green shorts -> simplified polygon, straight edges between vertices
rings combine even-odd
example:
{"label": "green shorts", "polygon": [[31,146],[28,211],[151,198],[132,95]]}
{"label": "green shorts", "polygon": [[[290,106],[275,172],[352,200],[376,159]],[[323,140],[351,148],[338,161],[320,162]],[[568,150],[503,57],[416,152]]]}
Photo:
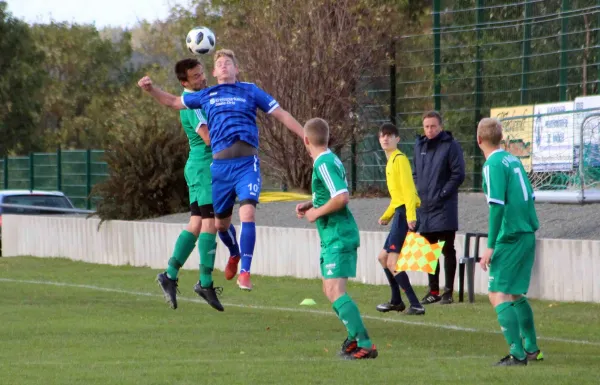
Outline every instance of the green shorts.
{"label": "green shorts", "polygon": [[514,295],[521,295],[526,294],[529,288],[532,270],[535,259],[535,250],[536,244],[535,233],[523,233],[515,235],[513,239],[496,244],[489,269],[488,291]]}
{"label": "green shorts", "polygon": [[321,248],[320,263],[321,273],[324,279],[341,278],[351,278],[356,277],[357,257],[357,250],[352,248],[343,249]]}
{"label": "green shorts", "polygon": [[184,174],[188,187],[190,204],[197,202],[198,206],[208,205],[213,203],[212,198],[212,181],[210,167],[211,161],[189,159],[186,164],[184,170]]}

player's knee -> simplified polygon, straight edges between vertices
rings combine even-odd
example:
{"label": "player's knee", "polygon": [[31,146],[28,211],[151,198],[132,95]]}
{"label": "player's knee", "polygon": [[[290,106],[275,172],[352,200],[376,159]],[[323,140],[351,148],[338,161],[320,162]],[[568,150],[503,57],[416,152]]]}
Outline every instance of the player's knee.
{"label": "player's knee", "polygon": [[228,230],[229,226],[227,222],[223,221],[221,221],[217,219],[216,221],[215,219],[215,226],[216,230],[220,232],[224,232]]}
{"label": "player's knee", "polygon": [[202,227],[202,218],[199,216],[192,216],[186,228],[187,231],[193,234],[197,237],[201,231]]}
{"label": "player's knee", "polygon": [[397,254],[395,253],[389,253],[387,257],[386,262],[387,267],[392,273],[396,270],[397,258]]}
{"label": "player's knee", "polygon": [[240,202],[240,207],[239,211],[240,219],[241,222],[255,222],[256,202],[251,200],[245,200]]}
{"label": "player's knee", "polygon": [[383,250],[379,253],[378,258],[378,260],[383,267],[386,268],[387,268],[387,252],[384,250]]}
{"label": "player's knee", "polygon": [[213,234],[217,231],[214,218],[206,218],[208,219],[203,219],[201,223],[201,229],[205,232],[207,232]]}

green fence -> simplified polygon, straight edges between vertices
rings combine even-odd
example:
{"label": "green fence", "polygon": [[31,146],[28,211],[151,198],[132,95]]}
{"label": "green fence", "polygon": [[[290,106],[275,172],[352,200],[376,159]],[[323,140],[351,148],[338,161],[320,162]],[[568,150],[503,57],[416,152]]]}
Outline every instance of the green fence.
{"label": "green fence", "polygon": [[95,201],[90,194],[93,186],[108,177],[108,166],[103,160],[104,150],[74,150],[64,151],[58,150],[53,153],[32,153],[28,156],[12,157],[6,157],[0,160],[1,189],[50,190],[64,192],[78,208],[95,209]]}
{"label": "green fence", "polygon": [[[577,96],[599,94],[600,64],[600,0],[518,0],[510,2],[503,0],[433,0],[428,20],[424,20],[422,29],[396,38],[395,49],[395,66],[379,72],[376,82],[369,85],[368,99],[363,102],[362,109],[370,128],[376,133],[377,122],[384,120],[393,121],[401,128],[402,149],[411,153],[415,136],[422,132],[421,117],[425,111],[436,109],[443,114],[445,129],[452,132],[463,148],[467,169],[467,178],[462,186],[463,190],[480,190],[480,171],[483,159],[475,142],[476,123],[484,116],[488,116],[492,108],[575,100]],[[349,169],[356,169],[352,182],[359,190],[372,186],[382,185],[385,178],[383,170],[384,159],[375,136],[355,145],[355,157],[349,157]]]}

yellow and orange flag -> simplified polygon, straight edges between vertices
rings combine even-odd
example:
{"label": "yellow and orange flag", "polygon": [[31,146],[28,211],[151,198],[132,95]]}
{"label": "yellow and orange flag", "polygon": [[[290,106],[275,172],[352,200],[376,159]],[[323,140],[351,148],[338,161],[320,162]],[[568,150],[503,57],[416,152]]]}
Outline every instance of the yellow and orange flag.
{"label": "yellow and orange flag", "polygon": [[434,274],[445,242],[443,241],[431,244],[421,235],[413,232],[409,232],[402,247],[396,266],[396,271],[416,271]]}

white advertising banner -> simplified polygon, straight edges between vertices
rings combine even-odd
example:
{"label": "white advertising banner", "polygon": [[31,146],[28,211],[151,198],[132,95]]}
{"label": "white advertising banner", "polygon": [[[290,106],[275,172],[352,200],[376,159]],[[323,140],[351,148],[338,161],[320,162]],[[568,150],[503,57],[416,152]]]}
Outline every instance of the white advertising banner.
{"label": "white advertising banner", "polygon": [[533,172],[560,171],[569,171],[573,169],[574,157],[574,117],[572,112],[574,107],[574,102],[562,102],[558,103],[540,104],[534,107],[533,141],[532,162]]}

